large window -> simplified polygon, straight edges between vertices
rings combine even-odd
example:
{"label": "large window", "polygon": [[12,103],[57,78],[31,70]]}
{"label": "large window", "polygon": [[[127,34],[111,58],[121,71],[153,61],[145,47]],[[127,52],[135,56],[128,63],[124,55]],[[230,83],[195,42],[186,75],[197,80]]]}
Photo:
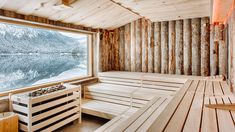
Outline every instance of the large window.
{"label": "large window", "polygon": [[52,82],[66,80],[88,75],[88,57],[88,46],[88,35],[82,34],[72,33],[35,28],[28,27],[15,25],[5,24],[0,24],[0,92],[19,88],[29,86]]}

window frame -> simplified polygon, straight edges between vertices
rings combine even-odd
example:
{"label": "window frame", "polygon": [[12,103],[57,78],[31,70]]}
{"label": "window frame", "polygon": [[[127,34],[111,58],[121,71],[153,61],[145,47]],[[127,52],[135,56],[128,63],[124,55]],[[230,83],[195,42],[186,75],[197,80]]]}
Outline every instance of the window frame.
{"label": "window frame", "polygon": [[30,86],[22,87],[17,88],[17,89],[0,92],[0,97],[6,96],[17,93],[25,92],[37,89],[44,87],[47,87],[60,84],[63,83],[67,83],[81,80],[81,83],[83,80],[87,81],[87,79],[92,78],[94,74],[94,66],[93,61],[94,63],[93,52],[93,43],[94,39],[93,36],[94,36],[96,32],[89,31],[83,30],[74,29],[58,26],[48,24],[44,24],[33,22],[26,21],[24,20],[10,19],[4,18],[6,19],[0,19],[0,23],[10,24],[15,25],[24,26],[32,28],[39,28],[47,30],[60,31],[64,32],[82,34],[87,35],[87,46],[88,54],[87,65],[88,63],[87,75],[85,76],[80,76],[73,78],[69,78],[64,80],[54,81],[52,82],[39,84]]}

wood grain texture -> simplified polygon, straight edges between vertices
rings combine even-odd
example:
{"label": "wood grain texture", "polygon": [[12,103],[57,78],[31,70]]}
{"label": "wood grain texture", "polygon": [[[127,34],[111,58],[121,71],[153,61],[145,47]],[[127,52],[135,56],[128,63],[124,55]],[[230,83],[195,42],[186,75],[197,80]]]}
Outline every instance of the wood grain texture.
{"label": "wood grain texture", "polygon": [[123,27],[119,28],[119,58],[120,70],[123,71],[125,70],[125,29],[126,28]]}
{"label": "wood grain texture", "polygon": [[154,69],[154,44],[153,40],[154,42],[153,38],[154,40],[153,36],[154,34],[153,27],[153,23],[150,21],[148,21],[148,72],[153,73]]}
{"label": "wood grain texture", "polygon": [[131,48],[130,46],[131,50],[131,71],[134,72],[136,71],[136,27],[135,29],[136,25],[136,21],[135,21],[131,23],[131,29],[130,30],[131,34],[130,38],[131,36],[130,40],[131,38]]}
{"label": "wood grain texture", "polygon": [[125,62],[124,60],[125,64],[125,71],[131,71],[131,37],[130,39],[131,32],[130,28],[131,28],[130,26],[132,25],[128,24],[126,25],[125,26],[125,47],[124,45],[125,49]]}
{"label": "wood grain texture", "polygon": [[161,73],[165,74],[168,73],[168,22],[166,21],[162,22],[161,23],[161,54],[162,52],[161,59]]}
{"label": "wood grain texture", "polygon": [[142,72],[147,72],[148,70],[148,24],[147,20],[143,19],[141,19],[142,25]]}
{"label": "wood grain texture", "polygon": [[175,74],[175,62],[176,64],[175,56],[175,52],[176,36],[175,21],[169,21],[169,73],[171,74]]}
{"label": "wood grain texture", "polygon": [[120,30],[116,29],[114,31],[114,47],[113,45],[114,51],[113,49],[114,53],[113,52],[114,56],[114,61],[113,59],[114,63],[114,69],[112,70],[117,70],[118,71],[120,69],[119,64],[119,31]]}
{"label": "wood grain texture", "polygon": [[234,62],[235,58],[234,60],[235,55],[234,48],[235,40],[234,42],[235,37],[234,33],[235,29],[235,14],[233,13],[228,21],[228,32],[227,36],[228,40],[227,39],[228,45],[228,68],[229,66],[228,73],[228,78],[229,82],[228,80],[230,87],[230,88],[234,93],[234,87],[235,81],[234,77],[235,73],[234,75],[235,69],[234,71],[235,65],[235,60]]}
{"label": "wood grain texture", "polygon": [[142,70],[142,41],[141,37],[142,39],[141,24],[141,20],[137,20],[136,23],[136,70],[137,72],[141,72]]}
{"label": "wood grain texture", "polygon": [[200,32],[201,28],[200,30],[200,24],[201,26],[200,21],[201,21],[200,18],[195,18],[191,20],[192,28],[192,75],[200,75],[201,71],[200,73],[200,67],[201,69],[200,65],[201,61],[200,52],[200,44],[201,46],[200,37],[201,33]]}
{"label": "wood grain texture", "polygon": [[183,30],[184,38],[183,36],[184,41],[183,39],[184,51],[184,74],[187,75],[191,75],[192,73],[192,32],[191,23],[191,19],[185,19],[183,22]]}
{"label": "wood grain texture", "polygon": [[109,48],[110,44],[109,33],[108,31],[105,31],[103,35],[103,50],[104,50],[103,54],[106,59],[103,60],[103,65],[104,63],[103,67],[104,71],[108,71],[111,64],[109,64],[109,56],[110,58],[109,53]]}
{"label": "wood grain texture", "polygon": [[[201,17],[209,16],[210,14],[210,1],[208,0],[164,0],[166,1],[160,0],[113,0],[121,4],[126,7],[128,7],[133,10],[140,13],[142,15],[154,22],[165,21],[177,20],[190,18]],[[224,3],[226,2],[221,2]]]}
{"label": "wood grain texture", "polygon": [[103,55],[103,33],[99,33],[98,36],[99,34],[99,40],[100,38],[99,43],[99,47],[98,45],[99,50],[98,53],[99,51],[99,55],[98,62],[99,60],[98,65],[98,71],[101,72],[103,71],[103,59],[105,59]]}
{"label": "wood grain texture", "polygon": [[205,18],[207,17],[201,19],[201,75],[204,76],[209,76],[210,72],[210,66],[209,62],[210,58],[210,30],[209,18]]}
{"label": "wood grain texture", "polygon": [[[36,27],[47,28],[57,29],[61,29],[66,28],[66,30],[70,30],[76,32],[81,31],[81,32],[85,31],[83,32],[89,31],[94,32],[98,31],[96,29],[75,24],[63,22],[49,19],[46,17],[42,17],[34,15],[26,15],[18,13],[17,13],[13,11],[8,10],[0,9],[0,16],[7,17],[8,19],[1,19],[2,22],[6,22],[14,24],[25,25]],[[23,22],[19,22],[11,20],[8,20],[10,18],[17,19],[22,21],[23,20],[25,21]],[[29,23],[31,22],[35,22],[35,24]],[[54,27],[49,27],[52,26]]]}
{"label": "wood grain texture", "polygon": [[214,36],[215,38],[215,32],[216,28],[219,28],[214,26],[214,25],[211,25],[210,28],[210,75],[213,76],[218,74],[218,41],[215,41]]}
{"label": "wood grain texture", "polygon": [[[198,18],[181,20],[173,21],[155,22],[153,23],[143,18],[124,26],[114,30],[110,30],[108,36],[103,38],[109,38],[111,40],[108,41],[104,39],[104,43],[111,43],[105,46],[102,50],[107,51],[110,57],[106,58],[106,53],[103,52],[101,53],[108,61],[101,59],[104,63],[100,65],[107,65],[107,62],[114,66],[110,69],[109,65],[105,70],[122,70],[137,72],[149,72],[171,74],[198,75],[209,76],[211,67],[218,67],[216,59],[219,55],[218,49],[215,41],[211,47],[212,39],[209,27],[210,27],[209,22],[207,17],[202,18]],[[217,71],[214,75],[218,75]],[[111,53],[115,54],[117,55],[112,55]],[[210,61],[214,59],[214,61]],[[111,61],[115,61],[114,63]]]}
{"label": "wood grain texture", "polygon": [[[1,116],[0,121],[0,132],[17,132],[18,130],[18,115],[14,114],[10,115],[9,113],[2,113],[0,115]],[[7,115],[9,114],[9,116],[5,116]],[[2,115],[4,114],[4,116]]]}
{"label": "wood grain texture", "polygon": [[156,73],[160,73],[161,71],[161,23],[159,22],[155,22],[154,25],[154,72]]}
{"label": "wood grain texture", "polygon": [[114,52],[115,48],[114,49],[115,43],[115,41],[114,32],[109,32],[109,41],[108,50],[109,56],[108,61],[109,65],[108,69],[111,70],[109,69],[114,69],[115,68],[115,64],[113,60],[114,60],[114,54],[115,56]]}
{"label": "wood grain texture", "polygon": [[51,21],[59,22],[70,23],[74,25],[80,23],[80,25],[84,25],[95,28],[112,29],[114,29],[124,25],[141,17],[133,13],[118,5],[117,5],[110,1],[104,0],[97,0],[99,1],[93,0],[86,1],[82,0],[76,0],[72,5],[71,3],[72,8],[64,10],[60,10],[56,9],[55,8],[54,6],[59,4],[59,1],[54,0],[50,0],[42,1],[41,0],[35,1],[29,0],[25,0],[19,3],[17,0],[11,0],[13,1],[8,1],[5,5],[3,1],[2,0],[1,5],[4,4],[5,6],[1,9],[11,10],[26,16],[31,15],[40,16],[47,19]]}
{"label": "wood grain texture", "polygon": [[222,75],[227,76],[227,45],[225,41],[224,28],[225,28],[223,24],[220,24],[219,26],[219,30],[216,30],[220,32],[218,33],[219,35],[219,74]]}
{"label": "wood grain texture", "polygon": [[176,23],[176,74],[183,74],[183,21],[181,20],[177,20]]}

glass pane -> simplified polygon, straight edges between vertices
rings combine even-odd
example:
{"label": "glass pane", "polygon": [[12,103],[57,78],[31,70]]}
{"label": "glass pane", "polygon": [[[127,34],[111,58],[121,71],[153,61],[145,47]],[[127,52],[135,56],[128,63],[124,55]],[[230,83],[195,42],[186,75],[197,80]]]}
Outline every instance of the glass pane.
{"label": "glass pane", "polygon": [[82,76],[86,76],[88,71],[88,44],[87,40],[88,36],[83,34],[71,33],[34,28],[7,24],[0,24],[0,91],[6,91],[23,87],[45,83],[58,81],[70,79]]}

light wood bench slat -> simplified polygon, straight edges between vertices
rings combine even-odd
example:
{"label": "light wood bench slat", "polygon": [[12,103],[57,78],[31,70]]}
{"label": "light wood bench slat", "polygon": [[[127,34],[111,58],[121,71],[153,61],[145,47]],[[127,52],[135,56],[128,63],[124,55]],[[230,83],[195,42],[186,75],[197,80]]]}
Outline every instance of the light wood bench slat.
{"label": "light wood bench slat", "polygon": [[[189,110],[190,108],[190,106],[194,97],[194,93],[190,92],[187,92],[184,97],[183,99],[176,110],[173,116],[172,117],[171,121],[170,121],[165,130],[167,132],[177,131],[181,131],[182,129],[186,118]],[[198,85],[198,81],[193,81],[192,86],[188,88],[190,89],[188,90],[194,90],[196,89]]]}
{"label": "light wood bench slat", "polygon": [[162,82],[176,83],[180,83],[184,84],[187,80],[187,79],[178,78],[164,77],[149,76],[145,76],[143,80],[146,81],[152,81],[156,80]]}
{"label": "light wood bench slat", "polygon": [[129,109],[122,114],[112,119],[111,121],[107,122],[107,123],[96,130],[94,131],[97,132],[101,132],[110,131],[112,128],[112,130],[121,123],[122,123],[135,113],[140,109],[133,108],[131,108]]}
{"label": "light wood bench slat", "polygon": [[199,91],[199,93],[196,93],[193,100],[192,105],[191,105],[189,113],[184,126],[183,131],[188,132],[186,131],[190,131],[194,132],[192,131],[199,132],[200,130],[200,125],[202,112],[203,104],[203,100],[204,96],[202,92],[201,94],[201,91],[204,91],[205,85],[205,81],[200,81],[198,87],[197,91]]}
{"label": "light wood bench slat", "polygon": [[212,81],[207,81],[207,88],[205,90],[205,96],[210,96],[214,95],[213,90],[214,92],[213,87]]}
{"label": "light wood bench slat", "polygon": [[164,130],[165,126],[173,114],[173,113],[177,107],[179,102],[181,102],[181,100],[190,86],[192,82],[191,80],[188,80],[181,89],[178,93],[177,96],[176,95],[165,109],[158,117],[148,130],[148,131],[152,131],[159,132]]}
{"label": "light wood bench slat", "polygon": [[110,119],[114,118],[114,117],[119,115],[125,111],[129,109],[129,106],[120,105],[112,103],[101,101],[95,100],[83,99],[82,102],[82,112],[87,114],[96,115],[96,116],[108,119]]}
{"label": "light wood bench slat", "polygon": [[[205,106],[203,106],[203,113],[201,125],[202,125],[201,127],[201,131],[204,132],[216,132],[218,131],[217,127],[217,123],[216,110],[214,109],[209,108]],[[204,103],[209,103],[209,98],[205,98],[204,101]],[[208,85],[211,86],[213,85]]]}
{"label": "light wood bench slat", "polygon": [[134,98],[146,100],[150,100],[157,96],[167,97],[170,96],[175,95],[175,92],[170,91],[158,90],[148,89],[142,88],[137,90],[132,94],[133,98]]}
{"label": "light wood bench slat", "polygon": [[143,88],[156,89],[170,91],[178,91],[179,89],[180,88],[174,87],[160,86],[153,85],[149,84],[143,84],[142,86]]}
{"label": "light wood bench slat", "polygon": [[230,88],[226,82],[227,81],[221,81],[220,83],[223,89],[224,94],[228,95],[232,95],[231,94]]}
{"label": "light wood bench slat", "polygon": [[151,107],[152,104],[160,99],[160,97],[155,97],[155,98],[148,102],[145,106],[141,108],[129,118],[124,122],[123,122],[119,125],[111,128],[113,128],[113,129],[109,131],[118,131],[116,130],[121,131],[123,131],[133,122],[140,116],[150,107]]}
{"label": "light wood bench slat", "polygon": [[111,99],[102,97],[92,96],[87,95],[86,98],[90,99],[103,101],[112,103],[122,105],[128,106],[133,105],[133,107],[138,107],[139,108],[143,106],[143,104],[133,103],[132,105],[130,101],[129,102],[117,100],[115,99]]}
{"label": "light wood bench slat", "polygon": [[120,82],[118,81],[123,82],[128,82],[139,83],[140,84],[141,83],[140,79],[126,78],[112,77],[99,77],[100,82],[101,81],[110,80],[108,81]]}
{"label": "light wood bench slat", "polygon": [[119,82],[106,80],[104,81],[104,80],[100,82],[102,83],[108,84],[113,85],[111,84],[115,85],[128,86],[135,87],[139,87],[142,85],[140,83],[136,83],[126,82]]}
{"label": "light wood bench slat", "polygon": [[[125,122],[139,110],[131,108],[125,112],[121,115],[118,117],[122,117],[120,119],[111,125],[107,126],[107,127],[104,132],[111,132],[109,131],[116,132],[120,132],[120,131],[119,127],[117,130],[117,127],[122,125],[123,122]],[[96,131],[101,131],[99,129]]]}
{"label": "light wood bench slat", "polygon": [[179,83],[165,82],[156,81],[152,80],[152,81],[143,80],[143,82],[141,83],[146,84],[150,84],[160,86],[164,86],[177,87],[179,88],[182,87],[183,83]]}
{"label": "light wood bench slat", "polygon": [[[235,132],[235,126],[234,126],[232,118],[229,111],[225,110],[217,109],[216,112],[217,110],[217,114],[219,129],[219,131],[224,132],[228,132],[232,130],[234,130]],[[223,103],[222,99],[220,97],[219,99],[218,97],[217,102],[221,104],[222,103]]]}
{"label": "light wood bench slat", "polygon": [[168,100],[165,98],[161,98],[155,102],[153,102],[155,103],[150,106],[152,107],[150,107],[142,114],[140,115],[142,116],[137,117],[139,118],[135,120],[125,131],[126,132],[132,131],[136,131],[139,127],[140,125],[141,127],[141,123],[142,125],[144,121],[145,122],[150,115],[154,112],[154,110],[158,109],[158,108],[162,106],[160,105],[164,103],[164,101]]}
{"label": "light wood bench slat", "polygon": [[168,105],[172,98],[169,98],[169,96],[163,104],[161,104],[161,107],[155,110],[151,116],[137,129],[137,132],[140,132],[147,131],[153,123],[154,121],[161,113],[166,107]]}
{"label": "light wood bench slat", "polygon": [[99,88],[87,88],[89,89],[85,89],[84,91],[86,95],[86,92],[91,92],[103,94],[112,95],[122,97],[130,97],[131,96],[131,92],[121,92],[123,91],[119,92],[111,90],[107,90]]}
{"label": "light wood bench slat", "polygon": [[[111,99],[114,99],[122,101],[130,102],[132,100],[130,99],[132,98],[128,97],[114,96],[112,95],[100,93],[92,92],[86,92],[86,97],[88,95],[94,97],[92,96],[103,97]],[[132,101],[136,103],[142,104],[146,104],[148,101],[149,100],[144,100],[136,98],[137,99],[133,98]]]}
{"label": "light wood bench slat", "polygon": [[[95,110],[95,108],[100,109],[98,108],[105,110],[105,111],[109,111],[115,114],[119,114],[128,109],[129,107],[122,105],[120,105],[112,103],[102,101],[96,100],[92,100],[92,103],[91,100],[87,99],[85,99],[84,101],[83,99],[85,106],[88,105],[89,105],[90,108],[94,108]],[[87,102],[90,104],[85,103]]]}
{"label": "light wood bench slat", "polygon": [[214,91],[214,95],[219,95],[220,96],[224,95],[223,92],[221,85],[220,87],[220,82],[216,81],[213,81]]}

